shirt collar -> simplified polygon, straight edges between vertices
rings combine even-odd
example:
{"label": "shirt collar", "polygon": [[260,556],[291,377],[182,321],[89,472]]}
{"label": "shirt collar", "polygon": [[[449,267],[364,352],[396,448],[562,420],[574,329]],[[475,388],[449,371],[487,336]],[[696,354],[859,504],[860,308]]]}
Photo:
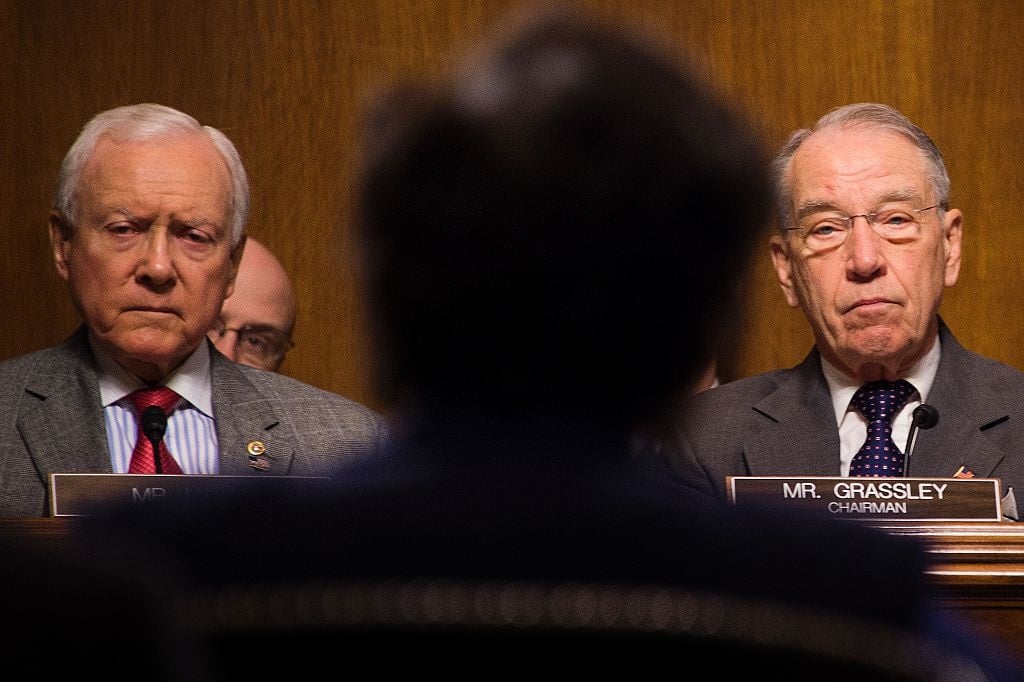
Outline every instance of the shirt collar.
{"label": "shirt collar", "polygon": [[[837,424],[841,422],[848,409],[853,396],[861,384],[842,372],[823,357],[819,355],[823,373],[827,383],[834,407]],[[941,355],[941,344],[937,335],[931,349],[902,377],[917,389],[921,402],[925,402],[935,379]]]}
{"label": "shirt collar", "polygon": [[[211,357],[208,343],[204,340],[199,346],[162,384],[175,391],[193,406],[209,417],[213,417],[211,380],[210,375]],[[100,370],[98,379],[102,404],[104,408],[120,400],[134,391],[145,387],[144,383],[126,371],[108,355],[101,351],[90,341],[90,345],[97,360]]]}

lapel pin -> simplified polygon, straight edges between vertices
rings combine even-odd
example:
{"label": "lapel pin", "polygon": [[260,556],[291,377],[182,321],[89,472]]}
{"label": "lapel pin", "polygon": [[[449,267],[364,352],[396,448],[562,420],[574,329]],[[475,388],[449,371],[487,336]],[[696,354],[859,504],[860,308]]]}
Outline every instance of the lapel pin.
{"label": "lapel pin", "polygon": [[962,465],[953,475],[954,478],[967,479],[973,478],[974,476],[973,472]]}
{"label": "lapel pin", "polygon": [[248,465],[253,468],[262,471],[267,470],[270,466],[270,462],[263,456],[266,452],[266,447],[263,441],[250,441],[247,445],[246,449],[249,456],[249,460]]}

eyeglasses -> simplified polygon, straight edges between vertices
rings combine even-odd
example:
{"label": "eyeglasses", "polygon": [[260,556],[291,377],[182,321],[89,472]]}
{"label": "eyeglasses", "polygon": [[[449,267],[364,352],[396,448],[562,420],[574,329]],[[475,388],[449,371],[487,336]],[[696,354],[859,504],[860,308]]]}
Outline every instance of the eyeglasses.
{"label": "eyeglasses", "polygon": [[864,218],[875,232],[886,241],[895,244],[905,244],[915,242],[923,234],[920,213],[940,207],[935,205],[917,209],[904,205],[889,205],[874,213],[847,216],[839,213],[816,213],[805,218],[798,227],[785,228],[789,231],[794,231],[812,253],[828,251],[842,245],[852,231],[854,220],[858,218]]}
{"label": "eyeglasses", "polygon": [[294,343],[284,332],[272,327],[260,325],[248,325],[238,328],[227,328],[223,321],[218,319],[215,323],[211,331],[218,341],[231,332],[236,333],[235,349],[240,359],[247,360],[252,364],[259,366],[273,365],[281,360],[287,351],[293,347]]}

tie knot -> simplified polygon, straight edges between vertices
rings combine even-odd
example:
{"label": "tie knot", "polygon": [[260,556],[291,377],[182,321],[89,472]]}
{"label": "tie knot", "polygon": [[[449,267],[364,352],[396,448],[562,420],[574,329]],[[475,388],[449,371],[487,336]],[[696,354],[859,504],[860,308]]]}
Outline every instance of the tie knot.
{"label": "tie knot", "polygon": [[894,415],[901,410],[915,390],[911,384],[904,380],[892,381],[876,381],[860,386],[850,403],[867,418],[869,422],[884,421],[891,424]]}
{"label": "tie knot", "polygon": [[137,414],[142,414],[148,407],[157,406],[166,413],[170,412],[180,402],[181,398],[176,392],[171,389],[164,386],[158,386],[138,390],[134,392],[129,396],[136,410]]}

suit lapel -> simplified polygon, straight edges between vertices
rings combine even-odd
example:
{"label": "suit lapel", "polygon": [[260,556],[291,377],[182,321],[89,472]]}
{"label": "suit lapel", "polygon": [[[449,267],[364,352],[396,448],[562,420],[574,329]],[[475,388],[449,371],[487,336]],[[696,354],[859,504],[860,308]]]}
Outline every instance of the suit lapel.
{"label": "suit lapel", "polygon": [[[755,432],[744,445],[744,453],[751,475],[814,476],[839,476],[839,443],[832,402],[820,365],[817,351],[812,351],[774,391],[754,405],[753,409],[773,423]],[[831,424],[833,428],[821,428],[821,424]]]}
{"label": "suit lapel", "polygon": [[220,473],[226,475],[251,475],[260,473],[268,475],[286,475],[290,470],[294,453],[294,446],[271,402],[244,374],[241,368],[216,351],[211,350],[212,392],[218,438]]}
{"label": "suit lapel", "polygon": [[83,327],[64,343],[45,355],[33,370],[18,406],[17,426],[37,469],[47,484],[51,473],[69,473],[112,472],[100,399],[96,364],[90,350]]}
{"label": "suit lapel", "polygon": [[974,356],[960,345],[946,327],[940,325],[941,358],[935,381],[927,402],[939,410],[939,420],[935,427],[919,432],[909,469],[910,476],[951,477],[962,465],[976,477],[988,477],[1006,454],[983,432],[988,429],[999,429],[1009,416],[1006,407],[978,385],[986,379],[983,370],[974,366]]}
{"label": "suit lapel", "polygon": [[[984,379],[984,370],[975,366],[975,357],[960,345],[950,331],[940,322],[941,359],[928,401],[940,414],[939,423],[931,429],[919,431],[908,474],[919,477],[951,477],[962,465],[976,477],[989,477],[1006,454],[983,431],[1001,428],[1008,415],[1005,406],[969,379]],[[754,406],[755,410],[774,422],[774,427],[763,429],[743,445],[751,475],[839,476],[839,441],[831,399],[816,350],[812,352],[778,388]],[[822,429],[820,424],[832,424],[834,428]]]}

